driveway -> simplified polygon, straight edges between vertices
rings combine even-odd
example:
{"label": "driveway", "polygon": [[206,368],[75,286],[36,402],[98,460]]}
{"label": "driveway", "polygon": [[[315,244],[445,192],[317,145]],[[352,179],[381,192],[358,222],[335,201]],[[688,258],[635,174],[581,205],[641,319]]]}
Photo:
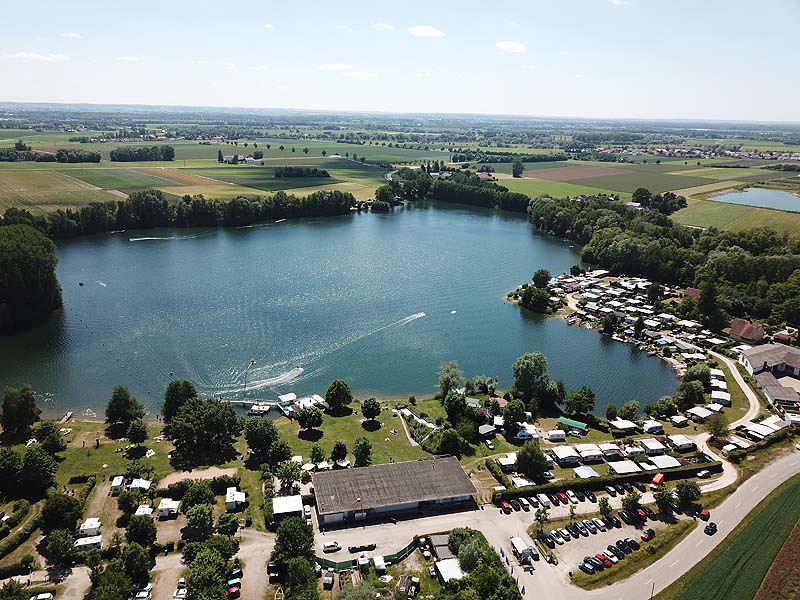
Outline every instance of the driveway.
{"label": "driveway", "polygon": [[90,571],[88,567],[83,566],[73,568],[71,574],[64,579],[58,590],[57,596],[77,600],[84,598],[90,592],[91,582],[89,577]]}
{"label": "driveway", "polygon": [[758,416],[761,410],[761,405],[758,396],[750,387],[741,375],[737,366],[738,363],[723,355],[709,350],[709,354],[726,365],[732,374],[733,378],[748,398],[749,406],[748,410],[744,416],[736,421],[730,424],[729,428],[734,429],[741,424],[751,420]]}
{"label": "driveway", "polygon": [[185,567],[182,562],[182,557],[181,553],[176,552],[166,555],[160,555],[156,557],[156,565],[151,571],[151,575],[153,579],[153,600],[172,600],[174,591],[177,589],[177,581],[183,574]]}
{"label": "driveway", "polygon": [[268,587],[267,564],[274,547],[274,535],[262,533],[251,529],[240,530],[241,543],[237,556],[244,564],[241,591],[241,597],[250,600],[264,600]]}

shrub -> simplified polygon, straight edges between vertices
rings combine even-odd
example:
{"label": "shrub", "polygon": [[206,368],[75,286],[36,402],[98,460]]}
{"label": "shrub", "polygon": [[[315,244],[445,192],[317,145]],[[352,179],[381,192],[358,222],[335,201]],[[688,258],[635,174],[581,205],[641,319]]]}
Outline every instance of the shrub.
{"label": "shrub", "polygon": [[506,488],[510,488],[511,484],[509,479],[505,473],[504,474],[499,464],[496,459],[487,459],[485,462],[485,466],[498,482]]}

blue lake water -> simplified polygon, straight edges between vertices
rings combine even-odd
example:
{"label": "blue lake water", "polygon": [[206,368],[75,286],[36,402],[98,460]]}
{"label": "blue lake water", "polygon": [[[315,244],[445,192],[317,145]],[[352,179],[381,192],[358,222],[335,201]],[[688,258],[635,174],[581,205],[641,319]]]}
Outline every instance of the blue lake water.
{"label": "blue lake water", "polygon": [[394,209],[392,214],[362,214],[336,218],[293,220],[242,229],[124,232],[60,243],[58,272],[66,310],[32,332],[0,339],[0,386],[31,384],[45,397],[49,413],[103,409],[114,385],[126,385],[153,413],[158,411],[167,381],[172,377],[192,380],[204,395],[272,399],[277,392],[322,393],[333,378],[347,379],[358,396],[401,397],[434,393],[438,364],[457,359],[467,375],[498,376],[503,387],[511,384],[511,363],[526,350],[546,353],[551,374],[572,388],[587,384],[597,392],[599,414],[608,402],[651,401],[674,390],[677,381],[672,370],[657,359],[590,331],[569,326],[561,319],[530,314],[505,301],[505,293],[543,267],[560,274],[579,260],[573,248],[563,241],[536,235],[522,216],[475,208],[422,204]]}
{"label": "blue lake water", "polygon": [[764,188],[757,188],[753,187],[738,191],[728,192],[723,194],[710,197],[710,199],[715,201],[729,203],[796,212],[800,212],[800,196],[787,192],[779,190]]}

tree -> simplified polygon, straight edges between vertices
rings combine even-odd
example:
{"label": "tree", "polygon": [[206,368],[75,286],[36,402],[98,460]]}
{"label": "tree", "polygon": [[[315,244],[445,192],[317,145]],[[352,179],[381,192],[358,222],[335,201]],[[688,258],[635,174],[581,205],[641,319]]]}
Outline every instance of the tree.
{"label": "tree", "polygon": [[612,508],[609,499],[605,496],[601,496],[598,501],[598,510],[600,515],[602,519],[607,520],[611,516],[612,512]]}
{"label": "tree", "polygon": [[574,505],[570,503],[569,508],[569,521],[574,523],[577,512],[576,509]]}
{"label": "tree", "polygon": [[372,461],[372,444],[365,437],[361,437],[354,441],[353,452],[355,459],[355,467],[361,467],[368,466]]}
{"label": "tree", "polygon": [[373,397],[370,397],[362,402],[362,408],[361,406],[362,415],[367,419],[374,421],[381,413],[381,406],[377,399]]}
{"label": "tree", "polygon": [[312,445],[310,452],[310,459],[312,463],[317,464],[324,460],[324,454],[322,449],[319,444],[316,443]]}
{"label": "tree", "polygon": [[437,452],[439,454],[445,455],[460,456],[468,444],[464,438],[454,428],[446,428],[441,434],[438,445]]}
{"label": "tree", "polygon": [[308,560],[313,560],[314,537],[313,531],[302,517],[289,517],[281,522],[277,530],[274,548],[271,559],[284,566],[288,560],[295,557],[304,558]]}
{"label": "tree", "polygon": [[637,491],[631,491],[622,498],[622,505],[623,509],[630,513],[633,513],[640,508],[641,496]]}
{"label": "tree", "polygon": [[515,179],[521,177],[524,171],[524,164],[521,159],[515,158],[512,163],[512,175]]}
{"label": "tree", "polygon": [[565,410],[567,414],[580,415],[584,415],[592,413],[595,407],[595,394],[593,390],[585,385],[580,388],[572,391],[567,397],[565,404]]}
{"label": "tree", "polygon": [[193,465],[204,464],[217,464],[230,459],[236,454],[234,443],[241,430],[242,424],[230,403],[217,400],[202,400],[198,398],[191,398],[184,403],[170,423],[170,431],[174,437],[175,451],[172,459],[180,464]]}
{"label": "tree", "polygon": [[643,320],[642,316],[638,317],[634,323],[634,334],[636,338],[640,337],[645,328],[644,318]]}
{"label": "tree", "polygon": [[70,531],[63,529],[55,529],[48,534],[45,540],[45,546],[48,557],[53,563],[60,565],[67,565],[71,560],[74,553],[74,540]]}
{"label": "tree", "polygon": [[132,542],[125,547],[122,558],[125,569],[125,571],[134,583],[141,586],[146,584],[149,580],[150,557],[146,549],[136,542]]}
{"label": "tree", "polygon": [[703,390],[706,391],[710,390],[711,384],[711,376],[710,367],[704,363],[698,363],[687,368],[684,374],[683,381],[686,382],[697,381],[703,386]]}
{"label": "tree", "polygon": [[720,440],[728,439],[729,427],[728,418],[722,413],[715,413],[709,417],[705,425],[706,431],[714,438]]}
{"label": "tree", "polygon": [[536,312],[547,313],[549,308],[550,300],[550,295],[547,290],[533,286],[527,286],[520,297],[520,304],[525,307]]}
{"label": "tree", "polygon": [[[46,320],[54,310],[62,305],[61,289],[55,271],[57,260],[54,243],[41,232],[27,224],[13,224],[9,222],[7,210],[4,226],[0,227],[0,296],[0,334],[6,334],[30,328]],[[11,432],[18,431],[12,427]]]}
{"label": "tree", "polygon": [[[523,401],[526,405],[530,405],[536,397],[544,388],[548,382],[547,371],[547,360],[543,354],[537,352],[533,353],[526,353],[519,357],[514,363],[512,367],[514,379],[513,387],[516,394],[520,396]],[[531,409],[535,408],[533,405]]]}
{"label": "tree", "polygon": [[218,150],[218,155],[217,157],[218,163],[222,163],[224,160],[223,154],[221,150]]}
{"label": "tree", "polygon": [[239,526],[238,518],[234,513],[224,512],[219,515],[216,528],[218,533],[226,536],[230,538],[237,533]]}
{"label": "tree", "polygon": [[126,516],[130,517],[137,509],[141,502],[142,496],[140,490],[122,490],[117,498],[118,509]]}
{"label": "tree", "polygon": [[132,582],[126,573],[122,561],[118,559],[112,559],[108,563],[105,569],[100,569],[98,564],[92,571],[92,593],[94,600],[129,600]]}
{"label": "tree", "polygon": [[165,393],[164,402],[162,409],[162,414],[165,425],[169,425],[172,420],[186,401],[193,398],[197,398],[197,392],[193,384],[188,381],[173,380],[169,382]]}
{"label": "tree", "polygon": [[289,598],[298,598],[304,600],[311,600],[319,597],[317,585],[317,581],[313,566],[307,558],[301,557],[295,557],[287,560],[285,565],[286,579],[286,596]]}
{"label": "tree", "polygon": [[82,506],[79,500],[73,496],[69,496],[65,494],[57,493],[49,497],[45,502],[41,512],[42,520],[42,530],[46,533],[56,529],[74,530],[82,514]]}
{"label": "tree", "polygon": [[518,451],[517,456],[516,469],[527,477],[536,479],[540,478],[549,470],[550,466],[549,462],[537,442],[526,441]]}
{"label": "tree", "polygon": [[220,553],[212,548],[201,547],[191,562],[185,578],[188,597],[203,600],[225,600],[225,575],[228,569],[228,563]]}
{"label": "tree", "polygon": [[130,423],[127,429],[126,436],[130,442],[138,446],[142,444],[147,438],[148,434],[146,424],[140,419],[136,419]]}
{"label": "tree", "polygon": [[348,451],[345,442],[339,440],[334,443],[333,449],[331,453],[331,460],[336,461],[346,459]]}
{"label": "tree", "polygon": [[483,555],[483,545],[481,540],[476,538],[460,546],[458,553],[458,559],[459,565],[463,571],[469,573],[478,565]]}
{"label": "tree", "polygon": [[581,275],[584,271],[583,270],[580,266],[576,264],[577,265],[572,265],[570,268],[570,273],[573,277]]}
{"label": "tree", "polygon": [[441,397],[445,398],[451,390],[462,387],[465,382],[463,374],[456,361],[448,361],[439,365],[438,382]]}
{"label": "tree", "polygon": [[155,543],[157,535],[157,527],[152,517],[147,515],[131,517],[125,532],[125,537],[128,543],[135,543],[149,549]]}
{"label": "tree", "polygon": [[551,274],[549,270],[541,268],[537,270],[533,275],[532,280],[535,287],[542,289],[546,288],[551,278]]}
{"label": "tree", "polygon": [[452,388],[443,399],[442,403],[450,423],[455,424],[459,422],[467,407],[465,395]]}
{"label": "tree", "polygon": [[18,483],[22,466],[22,459],[18,453],[10,448],[0,448],[0,492],[6,495],[10,495],[17,490]]}
{"label": "tree", "polygon": [[701,498],[701,491],[699,486],[696,482],[687,480],[681,480],[676,484],[674,493],[678,506],[682,508],[687,508]]}
{"label": "tree", "polygon": [[616,405],[613,403],[609,403],[606,407],[605,415],[606,420],[611,421],[616,419],[618,415],[618,411]]}
{"label": "tree", "polygon": [[65,451],[67,446],[63,437],[59,431],[59,427],[52,421],[41,421],[34,432],[34,437],[40,441],[42,449],[52,456],[54,456],[59,452]]}
{"label": "tree", "polygon": [[649,303],[654,304],[662,298],[663,294],[663,290],[660,284],[656,283],[651,283],[648,287],[646,291],[646,295]]}
{"label": "tree", "polygon": [[549,520],[549,509],[542,505],[535,512],[534,518],[538,525],[539,533],[543,533],[544,527]]}
{"label": "tree", "polygon": [[199,539],[205,539],[209,537],[213,530],[213,508],[211,504],[198,504],[190,508],[186,514],[187,522],[188,526],[193,530]]}
{"label": "tree", "polygon": [[671,510],[673,499],[673,492],[665,485],[660,485],[653,493],[654,500],[660,513],[665,514]]}
{"label": "tree", "polygon": [[631,400],[624,403],[620,408],[618,412],[619,418],[623,419],[630,420],[634,419],[639,412],[640,404],[637,400]]}
{"label": "tree", "polygon": [[613,313],[608,314],[600,319],[601,330],[603,334],[607,335],[611,335],[615,332],[619,322],[617,316]]}
{"label": "tree", "polygon": [[680,384],[673,397],[674,402],[683,410],[687,409],[703,402],[704,398],[703,396],[704,392],[702,382],[695,380],[691,381],[684,381]]}
{"label": "tree", "polygon": [[539,398],[539,408],[548,408],[554,411],[558,410],[561,405],[563,405],[566,399],[566,390],[563,380],[548,380]]}
{"label": "tree", "polygon": [[27,589],[20,583],[13,579],[10,579],[5,582],[0,590],[0,600],[24,600],[29,596],[25,593]]}
{"label": "tree", "polygon": [[123,386],[118,386],[113,389],[112,397],[109,402],[106,409],[106,423],[113,426],[120,426],[123,431],[129,426],[131,422],[137,419],[142,419],[144,415],[144,409],[137,399],[131,395],[127,388]]}
{"label": "tree", "polygon": [[280,481],[283,488],[287,489],[292,487],[295,481],[299,481],[301,474],[300,465],[293,461],[283,461],[278,467],[276,474],[277,477]]}
{"label": "tree", "polygon": [[323,422],[323,417],[322,412],[317,408],[312,406],[310,407],[306,407],[300,410],[297,416],[298,423],[302,429],[309,430],[321,426]]}
{"label": "tree", "polygon": [[652,195],[648,189],[639,187],[635,190],[632,195],[633,201],[640,204],[645,207],[649,205],[649,202]]}
{"label": "tree", "polygon": [[215,502],[215,495],[208,480],[194,480],[187,489],[182,499],[181,509],[184,514],[187,514],[189,509],[196,505],[205,504],[213,505]]}
{"label": "tree", "polygon": [[503,412],[504,427],[508,434],[512,436],[516,435],[519,429],[521,423],[526,422],[525,408],[521,400],[511,400],[506,406]]}
{"label": "tree", "polygon": [[268,418],[254,418],[246,420],[244,428],[245,439],[249,448],[255,456],[262,457],[268,459],[276,443],[280,437],[279,432],[273,420]]}
{"label": "tree", "polygon": [[[3,436],[10,440],[16,440],[27,437],[33,424],[38,420],[41,412],[36,403],[35,393],[31,385],[26,385],[19,389],[5,387],[2,411]],[[2,287],[0,283],[0,298],[2,298]],[[3,316],[0,315],[0,322]]]}
{"label": "tree", "polygon": [[43,496],[46,490],[54,485],[54,477],[58,467],[53,458],[43,450],[37,447],[30,447],[26,451],[23,457],[22,466],[19,479],[21,488],[30,498],[39,498]]}
{"label": "tree", "polygon": [[342,414],[348,406],[352,403],[353,399],[352,391],[347,383],[336,378],[329,386],[326,392],[325,399],[329,406],[332,414]]}

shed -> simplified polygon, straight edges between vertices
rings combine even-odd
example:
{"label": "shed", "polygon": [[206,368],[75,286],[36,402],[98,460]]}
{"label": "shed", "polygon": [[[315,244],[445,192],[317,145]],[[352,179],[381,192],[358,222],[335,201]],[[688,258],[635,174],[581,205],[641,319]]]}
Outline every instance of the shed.
{"label": "shed", "polygon": [[551,430],[546,433],[546,436],[549,442],[562,442],[566,440],[566,432],[559,429],[554,429],[556,430]]}
{"label": "shed", "polygon": [[272,498],[273,506],[273,517],[276,524],[289,517],[302,517],[303,513],[303,507],[302,496],[298,495],[293,495],[289,496],[280,496]]}
{"label": "shed", "polygon": [[478,433],[481,437],[486,438],[494,436],[496,432],[495,426],[487,424],[478,426]]}
{"label": "shed", "polygon": [[635,473],[641,471],[637,464],[633,461],[629,460],[618,461],[610,462],[609,465],[614,474],[619,475]]}
{"label": "shed", "polygon": [[497,461],[501,468],[505,472],[511,472],[515,469],[517,458],[517,453],[507,453],[506,456],[498,458]]}
{"label": "shed", "polygon": [[580,431],[585,433],[588,429],[587,424],[582,422],[561,416],[556,421],[557,425],[561,425],[571,429],[576,429]]}
{"label": "shed", "polygon": [[235,487],[228,487],[226,491],[225,501],[226,505],[226,510],[229,512],[235,512],[242,508],[246,500],[246,494],[240,491]]}
{"label": "shed", "polygon": [[612,428],[619,430],[623,432],[631,432],[636,431],[637,427],[635,423],[629,420],[623,419],[616,419],[608,422]]}
{"label": "shed", "polygon": [[112,495],[117,495],[122,491],[124,483],[124,478],[121,476],[116,476],[112,479],[111,490]]}
{"label": "shed", "polygon": [[580,466],[573,469],[576,477],[578,478],[585,479],[596,477],[600,476],[592,467],[586,466]]}
{"label": "shed", "polygon": [[708,419],[713,413],[705,408],[696,406],[690,408],[685,411],[691,415],[694,420],[701,423]]}
{"label": "shed", "polygon": [[464,578],[466,575],[461,568],[457,558],[449,558],[451,559],[440,560],[435,563],[435,568],[438,576],[441,582],[445,583],[452,580],[458,580]]}
{"label": "shed", "polygon": [[667,455],[659,455],[650,457],[650,462],[655,465],[659,469],[664,469],[675,468],[681,466],[681,463],[675,458],[671,456]]}
{"label": "shed", "polygon": [[717,390],[712,390],[711,395],[712,401],[725,406],[731,406],[731,397],[729,393],[725,391]]}
{"label": "shed", "polygon": [[661,455],[665,452],[666,448],[661,442],[654,438],[647,438],[639,440],[639,445],[643,448],[645,453],[649,456]]}
{"label": "shed", "polygon": [[386,566],[385,561],[383,556],[374,556],[372,560],[375,570],[378,575],[383,575],[386,571]]}
{"label": "shed", "polygon": [[179,505],[179,501],[175,500],[171,498],[163,498],[160,502],[157,510],[159,518],[165,518],[173,516],[177,516],[178,512]]}

